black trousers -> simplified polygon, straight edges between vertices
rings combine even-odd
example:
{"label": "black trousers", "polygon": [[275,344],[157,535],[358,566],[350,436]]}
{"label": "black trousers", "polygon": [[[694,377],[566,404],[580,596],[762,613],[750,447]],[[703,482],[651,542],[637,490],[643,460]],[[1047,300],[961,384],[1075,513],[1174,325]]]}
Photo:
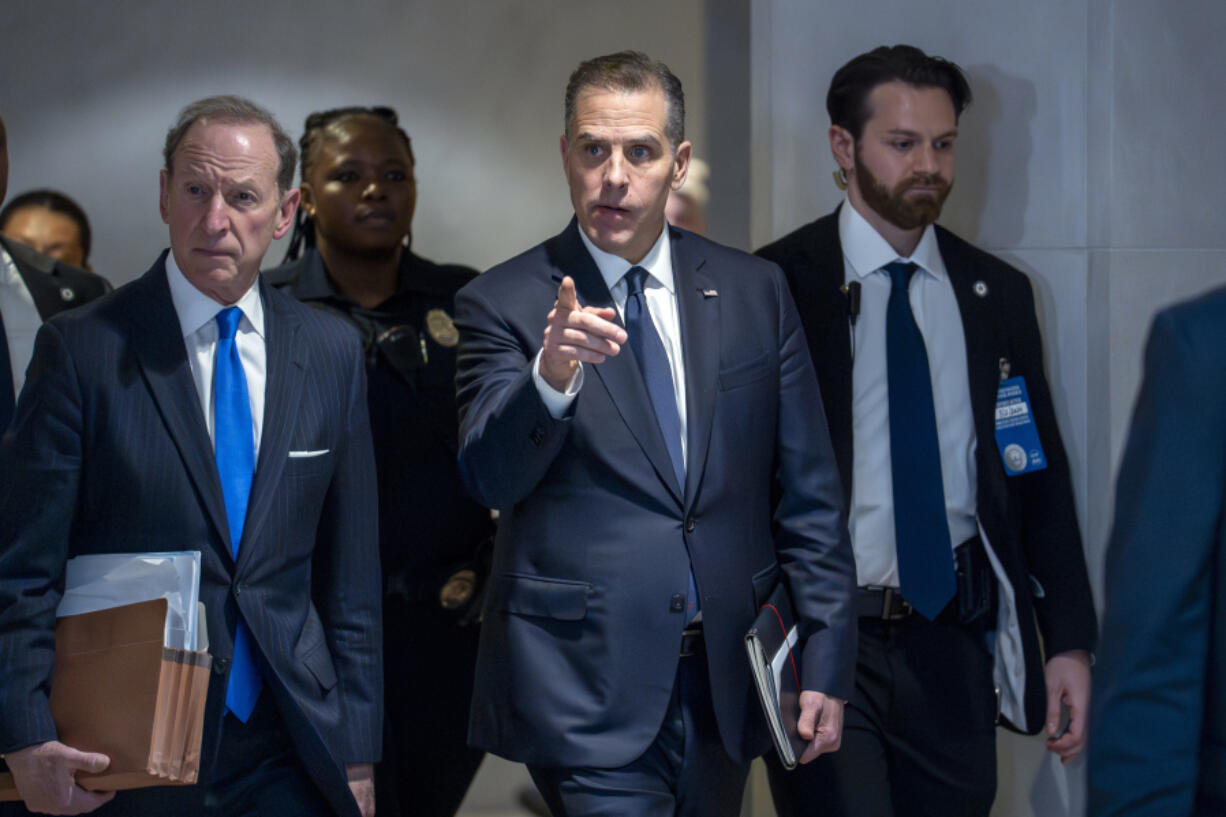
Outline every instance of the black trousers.
{"label": "black trousers", "polygon": [[736,763],[725,751],[719,734],[712,705],[705,655],[701,650],[681,659],[672,697],[659,734],[644,754],[627,766],[613,769],[529,766],[529,771],[554,817],[734,817],[739,814],[749,767]]}
{"label": "black trousers", "polygon": [[376,809],[380,817],[452,817],[458,809],[485,755],[467,745],[467,730],[479,634],[477,626],[458,627],[454,618],[432,602],[412,603],[389,597],[384,604],[385,721],[383,759],[376,769]]}
{"label": "black trousers", "polygon": [[860,618],[856,689],[846,708],[842,748],[788,773],[771,753],[767,758],[771,788],[780,817],[816,816],[827,817],[987,817],[996,790],[995,725],[997,709],[991,657],[980,629],[958,624],[955,602],[931,623],[916,613],[900,621]]}

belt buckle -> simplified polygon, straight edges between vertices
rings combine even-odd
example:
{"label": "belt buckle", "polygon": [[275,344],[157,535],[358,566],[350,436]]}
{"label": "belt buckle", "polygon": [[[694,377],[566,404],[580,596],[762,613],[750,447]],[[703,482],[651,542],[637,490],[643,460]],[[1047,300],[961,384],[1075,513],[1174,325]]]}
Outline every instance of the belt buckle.
{"label": "belt buckle", "polygon": [[[881,619],[888,621],[894,621],[906,618],[914,611],[911,604],[901,597],[898,590],[892,587],[884,587],[882,597],[882,606]],[[896,612],[892,610],[896,599],[900,605],[900,610]]]}

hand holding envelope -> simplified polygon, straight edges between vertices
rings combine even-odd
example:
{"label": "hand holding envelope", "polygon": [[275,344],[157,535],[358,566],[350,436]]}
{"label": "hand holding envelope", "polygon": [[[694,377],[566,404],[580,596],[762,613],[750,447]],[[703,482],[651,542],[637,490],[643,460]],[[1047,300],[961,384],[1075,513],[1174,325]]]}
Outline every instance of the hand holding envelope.
{"label": "hand holding envelope", "polygon": [[110,798],[111,794],[93,794],[143,786],[194,783],[198,775],[204,711],[211,663],[199,594],[200,553],[90,555],[68,560],[65,594],[57,611],[56,648],[50,703],[59,739],[8,754],[7,760],[14,775],[0,775],[0,801],[24,798],[32,810],[71,814],[92,810]]}
{"label": "hand holding envelope", "polygon": [[95,753],[83,753],[58,741],[49,741],[7,754],[5,758],[15,778],[21,780],[20,795],[28,810],[38,813],[73,815],[92,811],[114,798],[115,792],[90,792],[76,783],[75,776],[78,771],[98,773],[104,771],[111,761],[107,756]]}

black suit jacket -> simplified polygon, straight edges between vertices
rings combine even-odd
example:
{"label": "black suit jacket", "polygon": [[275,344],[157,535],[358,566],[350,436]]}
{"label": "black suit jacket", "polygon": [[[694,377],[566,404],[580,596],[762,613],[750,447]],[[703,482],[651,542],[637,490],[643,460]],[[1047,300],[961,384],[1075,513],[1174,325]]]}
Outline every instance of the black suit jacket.
{"label": "black suit jacket", "polygon": [[[674,687],[690,563],[701,595],[712,701],[724,747],[733,758],[746,761],[770,747],[764,719],[753,691],[743,640],[757,610],[782,575],[809,639],[802,656],[802,685],[842,698],[851,694],[856,630],[850,609],[855,575],[840,490],[813,372],[794,305],[777,267],[676,228],[670,232],[686,377],[688,464],[685,485],[679,485],[631,348],[584,371],[585,380],[567,415],[556,421],[544,406],[530,372],[562,276],[573,276],[581,304],[613,307],[612,297],[573,220],[563,233],[480,276],[457,295],[461,470],[478,501],[502,510],[482,634],[470,730],[471,743],[519,761],[544,765],[616,767],[634,761],[656,737]],[[783,499],[773,502],[776,479]]]}
{"label": "black suit jacket", "polygon": [[202,555],[201,599],[205,604],[215,673],[209,686],[201,776],[206,780],[218,743],[237,615],[242,612],[264,663],[265,695],[271,694],[307,769],[340,815],[356,813],[342,764],[377,760],[381,735],[380,596],[374,476],[360,349],[351,329],[260,283],[266,318],[267,376],[263,432],[238,559],[232,558],[224,503],[213,453],[168,286],[163,256],[145,275],[102,300],[55,317],[41,327],[13,426],[0,451],[0,749],[9,751],[56,737],[48,706],[55,609],[63,589],[64,560],[77,554],[198,549]]}
{"label": "black suit jacket", "polygon": [[14,261],[20,275],[31,294],[36,308],[44,321],[63,310],[82,305],[103,295],[111,290],[110,284],[103,278],[94,273],[41,254],[26,245],[0,235],[0,243]]}
{"label": "black suit jacket", "polygon": [[1226,813],[1226,423],[1226,288],[1159,312],[1153,323],[1145,357],[1145,371],[1118,477],[1113,528],[1107,553],[1102,645],[1094,680],[1088,770],[1088,816],[1093,817],[1210,817]]}
{"label": "black suit jacket", "polygon": [[[1044,373],[1041,342],[1030,283],[1024,274],[937,226],[938,244],[956,294],[966,340],[970,391],[977,441],[977,514],[1015,590],[1026,668],[1025,723],[1012,725],[1031,734],[1041,730],[1047,710],[1039,632],[1046,655],[1074,649],[1093,650],[1096,636],[1096,621],[1073,501],[1068,461],[1056,423],[1049,386]],[[817,372],[846,497],[850,496],[853,464],[852,369],[847,301],[841,290],[845,272],[836,211],[757,251],[759,255],[780,264],[795,297]],[[1048,468],[1007,478],[995,441],[995,405],[1002,357],[1011,363],[1011,376],[1024,375]]]}
{"label": "black suit jacket", "polygon": [[[442,584],[459,566],[472,562],[479,545],[491,538],[494,526],[489,513],[470,498],[461,481],[456,463],[458,427],[455,388],[456,337],[438,318],[439,312],[453,319],[455,293],[478,274],[465,266],[434,263],[408,251],[403,252],[396,293],[375,308],[363,308],[336,290],[317,250],[309,249],[298,260],[261,273],[267,282],[317,309],[336,314],[357,331],[366,351],[368,399],[378,478],[382,571],[387,594],[436,606]],[[393,345],[378,339],[398,327],[403,340]],[[411,639],[413,630],[400,630],[387,636]]]}

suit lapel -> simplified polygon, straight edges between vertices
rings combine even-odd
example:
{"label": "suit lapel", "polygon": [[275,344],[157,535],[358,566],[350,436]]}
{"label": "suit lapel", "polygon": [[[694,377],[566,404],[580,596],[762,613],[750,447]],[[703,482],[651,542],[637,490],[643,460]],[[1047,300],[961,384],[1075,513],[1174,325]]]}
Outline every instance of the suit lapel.
{"label": "suit lapel", "polygon": [[174,309],[167,282],[164,255],[133,287],[142,301],[132,313],[132,345],[144,377],[168,431],[178,450],[188,473],[223,544],[224,558],[229,559],[231,553],[225,508],[211,442],[187,358],[181,327]]}
{"label": "suit lapel", "polygon": [[834,213],[814,223],[805,240],[804,251],[808,255],[813,273],[811,279],[794,281],[793,293],[808,333],[831,437],[844,490],[845,502],[850,501],[853,470],[854,444],[852,360],[846,295],[840,290],[845,281],[845,264],[838,233],[838,209]]}
{"label": "suit lapel", "polygon": [[75,294],[70,287],[60,285],[54,274],[54,263],[52,259],[38,254],[18,242],[0,241],[13,260],[41,318],[46,320],[67,306],[72,305]]}
{"label": "suit lapel", "polygon": [[994,428],[995,403],[999,380],[1001,350],[1007,348],[1004,338],[998,336],[999,326],[990,300],[994,295],[988,288],[982,296],[975,293],[978,271],[946,230],[938,228],[937,233],[940,250],[955,293],[963,324],[967,356],[969,386],[976,431],[982,445],[993,438]]}
{"label": "suit lapel", "polygon": [[[671,461],[636,360],[628,344],[623,346],[619,354],[591,367],[605,387],[614,405],[659,476],[678,503],[682,503],[682,489],[677,484]],[[594,261],[579,238],[577,221],[573,219],[570,225],[560,237],[554,279],[559,284],[563,275],[570,275],[574,280],[581,305],[614,308],[614,301]]]}
{"label": "suit lapel", "polygon": [[672,230],[672,256],[687,384],[685,392],[687,404],[687,457],[685,506],[689,508],[697,495],[704,473],[712,429],[718,379],[720,343],[720,302],[718,295],[710,296],[703,293],[718,293],[714,271],[706,268],[705,259],[697,255],[685,244],[686,235]]}
{"label": "suit lapel", "polygon": [[306,373],[306,355],[303,344],[297,340],[301,325],[289,307],[285,296],[266,284],[261,276],[259,284],[265,310],[266,350],[265,405],[259,454],[251,488],[237,568],[240,572],[251,558],[251,543],[256,542],[271,505],[273,496],[280,485],[288,454]]}

